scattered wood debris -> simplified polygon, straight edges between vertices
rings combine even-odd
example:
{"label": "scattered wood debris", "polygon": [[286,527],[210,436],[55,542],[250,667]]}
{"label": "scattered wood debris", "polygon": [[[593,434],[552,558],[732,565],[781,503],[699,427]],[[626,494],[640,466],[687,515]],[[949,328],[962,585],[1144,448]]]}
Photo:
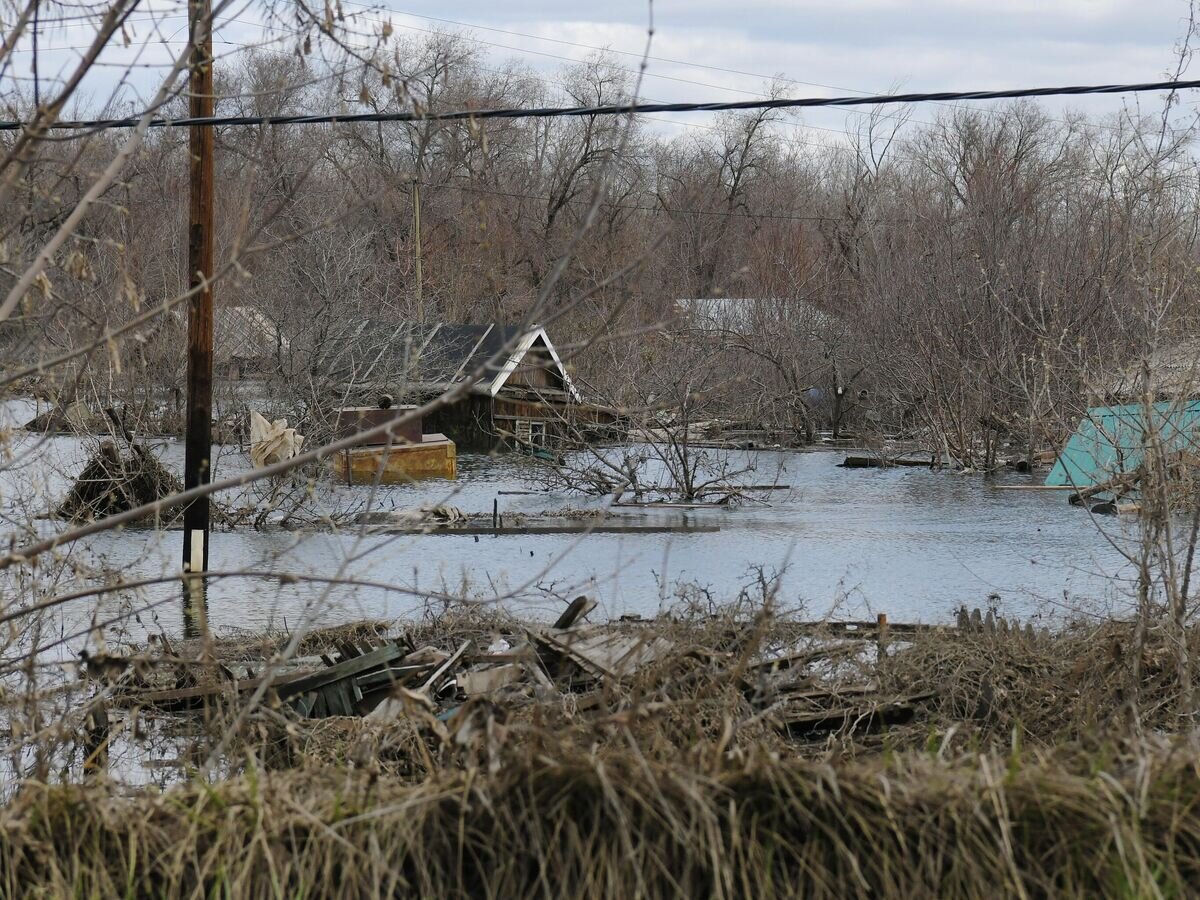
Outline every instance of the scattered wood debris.
{"label": "scattered wood debris", "polygon": [[[550,626],[519,626],[501,640],[481,634],[461,639],[452,652],[433,646],[416,646],[408,636],[378,638],[352,631],[335,631],[327,652],[307,659],[307,666],[260,675],[250,666],[194,664],[194,673],[173,656],[175,687],[157,687],[147,675],[144,657],[136,665],[114,666],[89,660],[88,673],[111,672],[118,681],[117,703],[176,712],[244,701],[253,692],[267,693],[271,704],[301,718],[362,717],[381,725],[417,716],[420,721],[452,723],[460,709],[476,709],[480,703],[519,704],[558,702],[571,694],[574,714],[595,714],[617,723],[633,715],[660,715],[673,705],[661,700],[634,709],[631,698],[648,690],[659,694],[704,679],[722,681],[783,734],[799,739],[830,732],[860,733],[910,721],[933,692],[889,696],[876,681],[832,680],[827,669],[849,662],[887,658],[886,638],[917,634],[921,626],[875,622],[821,623],[824,629],[772,654],[748,659],[730,651],[682,643],[669,629],[651,621],[587,624],[584,619],[597,606],[593,599],[579,595]],[[801,634],[806,624],[794,623]]]}

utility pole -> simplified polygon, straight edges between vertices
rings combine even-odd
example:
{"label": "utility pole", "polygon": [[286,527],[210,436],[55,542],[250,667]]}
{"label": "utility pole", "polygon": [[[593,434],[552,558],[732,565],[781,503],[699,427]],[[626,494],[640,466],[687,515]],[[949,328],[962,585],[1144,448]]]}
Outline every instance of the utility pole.
{"label": "utility pole", "polygon": [[422,254],[420,212],[420,182],[415,176],[412,183],[413,197],[413,224],[415,239],[415,266],[416,288],[417,318],[419,323],[423,324],[425,320],[423,296]]}
{"label": "utility pole", "polygon": [[[184,486],[187,490],[210,482],[213,345],[213,302],[211,286],[213,271],[214,169],[213,165],[214,137],[211,126],[193,125],[189,128],[189,180],[188,285],[193,292],[188,299],[188,326],[187,409]],[[189,112],[191,117],[210,117],[214,114],[211,0],[189,0],[189,30],[191,46],[189,89]],[[209,499],[203,496],[189,503],[184,511],[183,571],[200,573],[208,569],[209,531]],[[203,620],[203,579],[188,579],[192,618],[201,631],[206,630]]]}

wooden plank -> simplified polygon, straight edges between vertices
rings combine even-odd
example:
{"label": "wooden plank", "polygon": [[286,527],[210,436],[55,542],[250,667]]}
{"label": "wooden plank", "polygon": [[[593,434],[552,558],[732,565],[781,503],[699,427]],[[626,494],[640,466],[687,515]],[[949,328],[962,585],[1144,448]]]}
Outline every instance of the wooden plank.
{"label": "wooden plank", "polygon": [[[469,525],[465,526],[420,528],[383,526],[369,528],[372,534],[402,535],[519,536],[576,534],[661,534],[684,533],[714,533],[722,531],[720,525],[691,523],[672,525],[628,524],[622,525],[608,524],[579,523],[575,524],[512,526]],[[650,508],[684,508],[653,503]],[[701,504],[685,508],[711,508],[714,504]]]}
{"label": "wooden plank", "polygon": [[[849,639],[860,636],[873,638],[879,629],[879,621],[828,621],[788,623],[786,627],[788,631],[799,634],[836,636]],[[954,630],[954,626],[942,624],[888,622],[887,629],[892,634],[946,633]]]}
{"label": "wooden plank", "polygon": [[[114,697],[114,702],[124,701],[130,704],[141,704],[166,709],[184,707],[199,701],[251,691],[260,686],[267,676],[236,681],[223,681],[211,684],[171,690],[131,692],[119,694]],[[290,672],[277,675],[271,679],[272,685],[277,688],[314,674],[310,669],[298,672]]]}
{"label": "wooden plank", "polygon": [[746,668],[748,672],[756,672],[763,669],[767,669],[772,671],[805,665],[823,658],[856,654],[862,649],[861,645],[853,642],[841,642],[808,648],[796,652],[762,660],[753,661],[747,664]]}
{"label": "wooden plank", "polygon": [[584,595],[580,595],[573,600],[555,622],[552,627],[558,630],[564,630],[570,628],[594,609],[597,605],[597,601]]}
{"label": "wooden plank", "polygon": [[404,685],[413,680],[419,674],[429,672],[433,666],[427,665],[413,665],[409,666],[392,666],[377,672],[373,672],[358,676],[354,681],[357,687],[364,691],[376,690],[382,687],[390,687],[394,685]]}
{"label": "wooden plank", "polygon": [[789,484],[768,484],[746,485],[732,484],[723,487],[706,489],[701,493],[723,493],[745,491],[774,491],[791,490],[794,488]]}
{"label": "wooden plank", "polygon": [[1076,488],[1071,485],[1020,484],[1006,485],[993,485],[992,490],[1011,491],[1070,491]]}
{"label": "wooden plank", "polygon": [[462,673],[457,678],[458,684],[468,696],[473,696],[492,693],[505,686],[520,680],[524,674],[524,670],[521,665],[513,663],[482,670]]}
{"label": "wooden plank", "polygon": [[333,683],[326,689],[327,695],[332,694],[334,703],[330,704],[332,715],[349,716],[353,711],[353,706],[350,688],[352,684],[352,679],[345,680]]}
{"label": "wooden plank", "polygon": [[674,650],[674,644],[666,639],[655,636],[648,639],[643,635],[604,630],[589,629],[585,631],[576,630],[560,633],[546,632],[535,634],[536,638],[581,666],[586,671],[596,676],[619,678],[630,675],[643,665],[662,658]]}
{"label": "wooden plank", "polygon": [[846,468],[875,468],[898,467],[931,468],[938,462],[931,457],[930,459],[916,459],[900,457],[895,458],[875,456],[863,456],[847,455],[839,466]]}
{"label": "wooden plank", "polygon": [[837,731],[847,728],[857,732],[875,730],[884,726],[908,722],[914,717],[917,704],[935,696],[934,692],[927,692],[872,706],[818,711],[796,715],[781,715],[781,728],[790,734],[800,736],[821,732]]}
{"label": "wooden plank", "polygon": [[1141,481],[1143,474],[1140,468],[1131,472],[1121,474],[1108,480],[1081,488],[1068,497],[1068,502],[1074,505],[1079,505],[1084,501],[1100,493],[1111,492],[1118,498],[1130,491]]}
{"label": "wooden plank", "polygon": [[461,658],[471,646],[471,641],[468,639],[448,658],[434,672],[418,691],[425,693],[436,689],[439,682]]}
{"label": "wooden plank", "polygon": [[388,664],[405,655],[405,649],[394,643],[389,643],[371,652],[340,663],[334,666],[309,674],[305,677],[290,682],[278,692],[281,699],[285,700],[296,694],[319,689],[328,684],[363,673]]}
{"label": "wooden plank", "polygon": [[631,501],[615,502],[611,505],[615,507],[641,509],[671,509],[690,510],[713,509],[727,509],[728,505],[715,501],[681,502],[670,502],[664,501],[660,502],[650,501],[641,502]]}

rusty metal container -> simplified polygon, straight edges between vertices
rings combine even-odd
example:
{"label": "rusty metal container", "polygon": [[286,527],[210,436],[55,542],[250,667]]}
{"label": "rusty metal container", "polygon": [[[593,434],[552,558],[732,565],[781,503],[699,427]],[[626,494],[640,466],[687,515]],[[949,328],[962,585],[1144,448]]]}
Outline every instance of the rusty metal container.
{"label": "rusty metal container", "polygon": [[[393,406],[388,408],[372,407],[350,407],[339,409],[336,415],[333,440],[338,440],[368,429],[376,427],[407,414],[418,407],[412,406]],[[390,430],[392,443],[422,444],[422,422],[419,416],[408,421],[394,425]],[[389,443],[388,433],[382,433],[366,442],[363,446],[381,446]]]}

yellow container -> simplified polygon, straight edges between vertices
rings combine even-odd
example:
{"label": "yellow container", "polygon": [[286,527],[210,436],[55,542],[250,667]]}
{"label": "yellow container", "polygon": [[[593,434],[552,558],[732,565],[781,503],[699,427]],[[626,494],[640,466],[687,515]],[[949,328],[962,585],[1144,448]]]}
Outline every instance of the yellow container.
{"label": "yellow container", "polygon": [[391,446],[367,446],[341,451],[330,458],[329,465],[340,479],[356,484],[373,484],[377,479],[384,484],[398,484],[431,478],[456,479],[456,446],[444,434],[423,434],[421,444],[396,443]]}

